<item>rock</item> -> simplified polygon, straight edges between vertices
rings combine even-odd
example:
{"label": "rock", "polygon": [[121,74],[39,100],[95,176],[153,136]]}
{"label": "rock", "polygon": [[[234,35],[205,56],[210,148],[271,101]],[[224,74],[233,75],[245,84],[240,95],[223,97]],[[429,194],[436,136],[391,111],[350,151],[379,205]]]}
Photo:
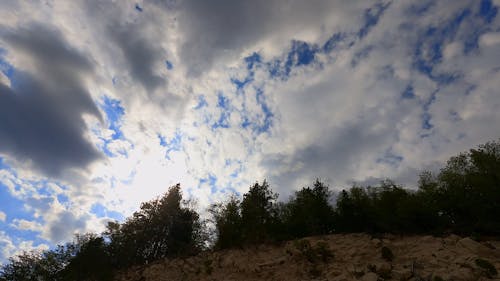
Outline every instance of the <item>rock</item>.
{"label": "rock", "polygon": [[413,275],[411,271],[412,270],[407,269],[403,269],[401,270],[394,270],[392,271],[392,275],[393,279],[398,280],[404,281],[409,280],[412,276]]}
{"label": "rock", "polygon": [[328,272],[325,277],[328,279],[326,280],[337,281],[347,281],[352,279],[350,278],[349,277],[349,276],[343,273],[338,272],[334,271],[330,272]]}
{"label": "rock", "polygon": [[437,240],[433,237],[429,235],[427,235],[420,238],[420,240],[421,243],[431,243]]}
{"label": "rock", "polygon": [[372,272],[370,272],[362,276],[361,281],[377,281],[378,279],[378,275]]}
{"label": "rock", "polygon": [[382,241],[381,240],[377,238],[373,238],[371,241],[371,242],[374,246],[379,247],[382,245]]}
{"label": "rock", "polygon": [[473,277],[475,277],[471,269],[465,268],[461,268],[457,270],[449,274],[451,275],[447,276],[442,276],[447,280],[467,281],[469,280],[476,280],[478,279]]}
{"label": "rock", "polygon": [[358,278],[364,275],[365,272],[362,267],[351,265],[349,269],[348,268],[348,272],[352,274],[354,277]]}
{"label": "rock", "polygon": [[375,264],[376,268],[376,272],[380,275],[390,273],[392,271],[392,267],[390,263],[386,262],[380,262],[382,263],[377,263]]}
{"label": "rock", "polygon": [[469,250],[474,253],[478,253],[488,251],[490,251],[491,250],[487,247],[476,241],[475,241],[468,237],[467,237],[458,241],[458,245],[463,247]]}
{"label": "rock", "polygon": [[452,234],[445,238],[445,240],[446,242],[452,244],[456,244],[461,238],[460,236],[453,234]]}

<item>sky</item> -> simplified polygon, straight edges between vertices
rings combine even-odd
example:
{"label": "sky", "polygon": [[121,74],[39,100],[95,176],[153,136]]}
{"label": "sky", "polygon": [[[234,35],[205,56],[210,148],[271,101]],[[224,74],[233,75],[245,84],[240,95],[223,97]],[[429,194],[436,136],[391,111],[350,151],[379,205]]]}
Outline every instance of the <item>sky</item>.
{"label": "sky", "polygon": [[3,0],[0,6],[0,262],[23,250],[46,249],[72,239],[74,233],[101,232],[109,220],[121,221],[139,208],[140,204],[166,192],[170,186],[180,182],[185,197],[195,200],[200,211],[234,193],[242,195],[252,183],[266,179],[283,200],[318,177],[335,191],[356,184],[373,184],[387,177],[410,188],[416,188],[419,173],[424,170],[438,171],[448,158],[500,136],[500,0],[421,0],[417,1],[273,0],[147,0],[141,1],[81,0],[67,1],[61,0],[27,1]]}

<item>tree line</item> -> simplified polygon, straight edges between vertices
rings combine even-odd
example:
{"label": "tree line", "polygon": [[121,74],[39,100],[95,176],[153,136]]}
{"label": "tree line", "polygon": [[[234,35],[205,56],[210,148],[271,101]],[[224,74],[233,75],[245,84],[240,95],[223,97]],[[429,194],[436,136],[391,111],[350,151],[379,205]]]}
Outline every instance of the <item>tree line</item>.
{"label": "tree line", "polygon": [[266,181],[254,183],[242,197],[232,195],[223,202],[212,204],[208,210],[211,218],[203,221],[189,200],[183,200],[180,184],[173,186],[162,196],[140,205],[140,209],[123,222],[109,222],[104,233],[77,235],[74,241],[43,252],[26,252],[12,258],[0,268],[0,281],[45,280],[111,280],[115,271],[137,265],[143,265],[162,259],[194,255],[202,251],[242,247],[264,243],[275,243],[307,236],[354,232],[440,235],[452,233],[479,236],[500,236],[500,221],[497,216],[500,212],[500,140],[484,144],[449,159],[439,173],[423,172],[420,176],[417,190],[408,189],[387,180],[373,186],[354,186],[334,194],[323,182],[317,180],[309,187],[304,187],[296,192],[285,202],[278,202],[278,196]]}

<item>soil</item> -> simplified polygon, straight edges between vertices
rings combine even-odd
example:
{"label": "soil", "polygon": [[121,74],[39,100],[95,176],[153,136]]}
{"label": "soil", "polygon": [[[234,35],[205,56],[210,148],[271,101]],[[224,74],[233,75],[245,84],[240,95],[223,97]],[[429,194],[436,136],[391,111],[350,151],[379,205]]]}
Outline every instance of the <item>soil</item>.
{"label": "soil", "polygon": [[380,235],[376,237],[366,234],[337,234],[332,235],[312,237],[286,242],[279,245],[261,245],[252,247],[211,252],[205,252],[193,257],[161,260],[149,265],[132,268],[118,274],[116,281],[211,280],[236,280],[240,281],[261,280],[334,280],[338,281],[355,280],[370,281],[385,280],[438,281],[443,280],[466,281],[489,280],[500,280],[499,274],[494,272],[500,270],[500,241],[494,239],[478,242],[470,238],[453,235],[445,237]]}

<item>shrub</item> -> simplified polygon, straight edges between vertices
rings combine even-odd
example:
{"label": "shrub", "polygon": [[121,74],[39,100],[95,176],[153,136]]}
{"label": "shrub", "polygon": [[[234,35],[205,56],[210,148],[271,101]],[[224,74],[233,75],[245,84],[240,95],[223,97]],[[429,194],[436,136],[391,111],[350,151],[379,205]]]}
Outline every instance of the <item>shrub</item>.
{"label": "shrub", "polygon": [[388,247],[385,246],[381,248],[381,255],[383,259],[390,262],[391,261],[394,259],[394,256],[392,252]]}
{"label": "shrub", "polygon": [[329,260],[334,257],[334,256],[329,247],[327,243],[323,242],[319,242],[313,247],[309,241],[309,240],[304,239],[302,240],[298,240],[294,242],[294,246],[307,261],[314,264],[320,261],[325,263]]}
{"label": "shrub", "polygon": [[492,277],[497,275],[498,273],[494,265],[489,262],[489,261],[482,259],[479,258],[475,260],[475,264],[482,269],[483,269],[488,278],[492,278]]}

